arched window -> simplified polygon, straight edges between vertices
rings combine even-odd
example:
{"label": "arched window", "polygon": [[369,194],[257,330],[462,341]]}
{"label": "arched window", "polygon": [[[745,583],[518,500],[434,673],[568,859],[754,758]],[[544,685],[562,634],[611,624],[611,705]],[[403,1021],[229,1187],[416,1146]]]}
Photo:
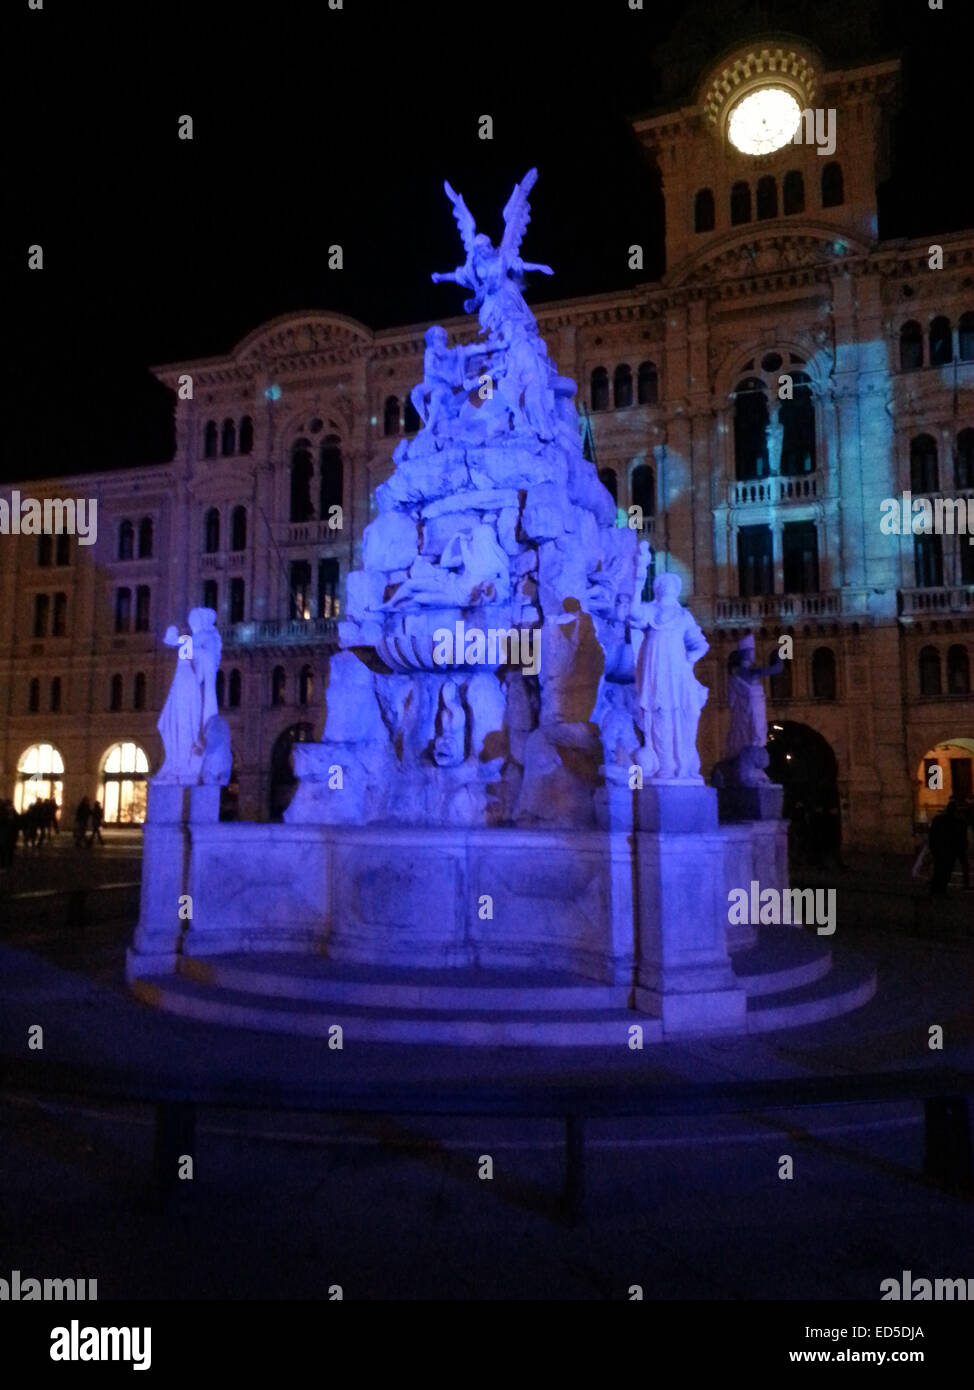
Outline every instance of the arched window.
{"label": "arched window", "polygon": [[126,519],[120,523],[118,535],[118,560],[129,560],[133,558],[134,550],[134,528],[132,522]]}
{"label": "arched window", "polygon": [[59,675],[52,678],[50,685],[50,712],[55,713],[60,712],[62,695],[62,683]]}
{"label": "arched window", "polygon": [[253,451],[254,437],[254,430],[252,418],[248,414],[240,420],[239,439],[239,453],[242,455],[248,455]]}
{"label": "arched window", "polygon": [[61,591],[54,595],[52,627],[52,636],[58,637],[66,635],[67,595]]}
{"label": "arched window", "polygon": [[655,515],[656,506],[655,477],[653,468],[646,464],[640,464],[633,470],[630,481],[632,504],[640,508],[644,519]]}
{"label": "arched window", "polygon": [[413,434],[419,431],[423,424],[410,396],[405,401],[403,416],[403,430],[405,434]]}
{"label": "arched window", "polygon": [[28,691],[28,712],[33,713],[39,712],[40,706],[40,681],[37,677],[30,679]]}
{"label": "arched window", "polygon": [[140,632],[149,632],[150,622],[151,588],[147,585],[138,585],[136,591],[136,602],[135,631]]}
{"label": "arched window", "polygon": [[202,606],[218,611],[218,585],[216,580],[212,579],[204,580],[202,591]]}
{"label": "arched window", "polygon": [[710,188],[704,188],[697,191],[694,202],[694,227],[697,234],[713,230],[715,225],[715,206],[713,193]]}
{"label": "arched window", "polygon": [[204,432],[204,457],[208,459],[216,458],[218,451],[218,428],[216,422],[211,420],[207,422]]}
{"label": "arched window", "polygon": [[929,362],[931,366],[945,365],[951,363],[953,359],[952,330],[950,322],[947,317],[941,315],[936,317],[931,321],[929,331]]}
{"label": "arched window", "polygon": [[608,410],[609,406],[609,380],[607,368],[597,367],[592,372],[590,380],[591,408],[592,412]]}
{"label": "arched window", "polygon": [[62,532],[57,535],[56,542],[56,564],[59,566],[67,566],[70,562],[70,537],[67,532]]}
{"label": "arched window", "polygon": [[966,428],[957,435],[956,444],[955,467],[955,486],[959,489],[969,489],[974,488],[974,428]]}
{"label": "arched window", "polygon": [[41,567],[47,567],[51,565],[52,561],[52,536],[48,533],[41,533],[38,538],[37,565]]}
{"label": "arched window", "polygon": [[769,416],[766,385],[760,378],[746,378],[738,383],[735,392],[734,425],[735,473],[737,481],[747,481],[764,477],[769,474],[768,439]]}
{"label": "arched window", "polygon": [[974,361],[974,311],[968,311],[961,315],[958,324],[958,348],[960,361]]}
{"label": "arched window", "polygon": [[229,698],[228,702],[230,708],[238,708],[241,703],[241,673],[239,669],[233,668],[230,673],[229,684]]}
{"label": "arched window", "polygon": [[756,211],[758,220],[766,220],[776,218],[778,214],[778,205],[777,182],[773,175],[765,175],[758,180],[756,196]]}
{"label": "arched window", "polygon": [[115,633],[126,633],[130,630],[131,618],[131,591],[127,586],[116,589],[114,609]]}
{"label": "arched window", "polygon": [[400,404],[398,398],[394,396],[388,396],[385,401],[383,415],[383,427],[384,435],[388,437],[396,435],[400,432]]}
{"label": "arched window", "polygon": [[154,531],[152,518],[144,517],[139,523],[138,552],[140,558],[151,558],[153,553]]}
{"label": "arched window", "polygon": [[216,699],[218,708],[223,709],[225,702],[225,673],[223,669],[219,669],[216,674],[215,686],[216,690]]}
{"label": "arched window", "polygon": [[121,711],[123,704],[123,678],[120,673],[116,673],[111,678],[110,684],[109,709],[114,712]]}
{"label": "arched window", "polygon": [[617,503],[618,497],[618,482],[615,470],[611,468],[605,468],[598,471],[599,479],[606,488],[612,497],[614,503]]}
{"label": "arched window", "polygon": [[146,814],[149,766],[145,751],[135,743],[128,742],[114,745],[106,753],[102,767],[102,796],[105,822],[112,824],[138,824],[144,822]]}
{"label": "arched window", "polygon": [[312,668],[308,665],[304,665],[301,669],[299,677],[299,704],[306,706],[312,703],[313,683],[313,677]]}
{"label": "arched window", "polygon": [[751,221],[751,192],[749,184],[744,181],[739,181],[733,185],[730,198],[730,215],[731,225],[740,225]]}
{"label": "arched window", "polygon": [[303,438],[296,441],[291,450],[290,481],[290,519],[292,523],[305,522],[313,516],[313,507],[311,497],[311,481],[313,473],[313,462],[310,442]]}
{"label": "arched window", "polygon": [[913,319],[903,324],[900,331],[900,370],[905,371],[915,370],[923,366],[923,337],[921,325]]}
{"label": "arched window", "polygon": [[783,180],[783,215],[790,215],[802,213],[805,207],[804,181],[802,173],[796,169],[786,173]]}
{"label": "arched window", "polygon": [[652,405],[658,403],[658,371],[655,363],[647,360],[641,363],[638,369],[638,404],[643,405]]}
{"label": "arched window", "polygon": [[625,408],[631,406],[633,402],[633,387],[632,372],[629,364],[620,364],[615,368],[613,380],[613,396],[615,408]]}
{"label": "arched window", "polygon": [[37,800],[54,799],[60,809],[62,802],[62,780],[64,772],[64,763],[59,751],[50,744],[42,744],[29,747],[18,761],[16,782],[14,792],[14,808],[19,815]]}
{"label": "arched window", "polygon": [[220,514],[218,509],[214,507],[207,510],[205,517],[204,530],[204,547],[206,554],[218,553],[220,546]]}
{"label": "arched window", "polygon": [[919,588],[940,588],[943,584],[943,559],[942,536],[938,534],[919,534],[914,536],[915,585]]}
{"label": "arched window", "polygon": [[947,692],[951,695],[966,695],[970,693],[970,662],[966,647],[961,644],[954,644],[948,649],[947,658]]}
{"label": "arched window", "polygon": [[320,501],[319,516],[323,522],[328,520],[330,509],[334,506],[341,507],[343,503],[343,461],[339,438],[335,435],[328,435],[323,440],[320,452]]}
{"label": "arched window", "polygon": [[812,693],[814,698],[826,700],[835,700],[837,687],[836,678],[836,664],[834,652],[828,647],[819,647],[812,655]]}
{"label": "arched window", "polygon": [[246,549],[247,541],[247,508],[242,505],[238,505],[232,510],[231,523],[231,550],[238,552]]}
{"label": "arched window", "polygon": [[913,438],[910,445],[910,485],[912,491],[919,494],[939,491],[937,448],[934,438],[928,434],[922,434]]}
{"label": "arched window", "polygon": [[841,165],[836,161],[831,161],[822,168],[821,181],[821,200],[823,208],[839,206],[844,203],[844,183]]}
{"label": "arched window", "polygon": [[921,696],[932,697],[939,697],[942,693],[940,654],[934,646],[928,645],[921,649],[918,660],[919,688]]}
{"label": "arched window", "polygon": [[792,399],[781,401],[778,405],[778,418],[783,431],[781,442],[780,470],[781,476],[790,477],[800,476],[814,471],[816,465],[815,446],[815,414],[811,383],[807,374],[801,371],[791,371],[793,391]]}
{"label": "arched window", "polygon": [[271,704],[275,706],[281,706],[285,704],[286,690],[286,673],[283,666],[275,666],[272,671],[271,688]]}
{"label": "arched window", "polygon": [[319,560],[318,569],[318,618],[335,618],[339,616],[339,591],[340,569],[338,560],[333,558]]}
{"label": "arched window", "polygon": [[236,426],[232,419],[228,418],[223,421],[221,437],[221,451],[223,456],[233,456],[236,451]]}
{"label": "arched window", "polygon": [[146,675],[142,672],[137,672],[134,678],[133,689],[133,708],[136,710],[144,710],[146,703],[146,694],[147,688]]}
{"label": "arched window", "polygon": [[241,623],[245,621],[245,581],[240,577],[233,577],[230,582],[230,603],[229,620],[231,624]]}

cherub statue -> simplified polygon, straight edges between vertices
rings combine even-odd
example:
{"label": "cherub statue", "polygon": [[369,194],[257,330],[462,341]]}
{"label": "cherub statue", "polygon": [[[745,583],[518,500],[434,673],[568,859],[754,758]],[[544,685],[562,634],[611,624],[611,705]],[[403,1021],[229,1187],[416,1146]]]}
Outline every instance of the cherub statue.
{"label": "cherub statue", "polygon": [[449,273],[433,273],[432,282],[451,281],[472,291],[472,297],[464,302],[464,310],[469,313],[479,310],[481,329],[502,338],[506,327],[520,321],[533,327],[534,322],[520,292],[520,283],[526,272],[535,270],[550,276],[554,272],[546,265],[522,261],[518,251],[530,219],[528,195],[537,178],[537,169],[531,169],[514,189],[503,211],[505,230],[500,246],[496,249],[487,235],[477,233],[474,219],[461,196],[445,181],[444,188],[452,204],[466,255],[465,263]]}

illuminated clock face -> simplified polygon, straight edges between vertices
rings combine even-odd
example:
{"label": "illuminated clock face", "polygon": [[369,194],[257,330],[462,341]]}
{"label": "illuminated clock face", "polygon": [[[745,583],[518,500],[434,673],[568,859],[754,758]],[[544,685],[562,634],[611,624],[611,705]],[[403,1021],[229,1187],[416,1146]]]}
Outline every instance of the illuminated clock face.
{"label": "illuminated clock face", "polygon": [[801,112],[795,97],[781,88],[767,87],[749,93],[736,104],[731,112],[728,124],[728,138],[740,152],[750,155],[766,155],[782,147],[792,140],[799,123]]}

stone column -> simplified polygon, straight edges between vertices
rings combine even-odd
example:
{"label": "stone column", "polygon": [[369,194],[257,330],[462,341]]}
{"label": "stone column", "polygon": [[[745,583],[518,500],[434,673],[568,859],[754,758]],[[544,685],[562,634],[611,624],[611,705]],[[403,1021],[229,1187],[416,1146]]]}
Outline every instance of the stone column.
{"label": "stone column", "polygon": [[210,790],[150,782],[143,838],[142,876],[139,920],[133,945],[127,952],[126,976],[129,981],[146,974],[171,973],[175,971],[182,933],[188,922],[180,916],[180,899],[188,890],[189,856],[190,845],[186,821],[188,791]]}
{"label": "stone column", "polygon": [[716,790],[696,783],[648,783],[636,797],[637,831],[635,839],[638,944],[635,1005],[662,1018],[663,1034],[744,1031],[747,996],[736,980],[729,957],[727,939],[727,905],[724,839],[718,827]]}

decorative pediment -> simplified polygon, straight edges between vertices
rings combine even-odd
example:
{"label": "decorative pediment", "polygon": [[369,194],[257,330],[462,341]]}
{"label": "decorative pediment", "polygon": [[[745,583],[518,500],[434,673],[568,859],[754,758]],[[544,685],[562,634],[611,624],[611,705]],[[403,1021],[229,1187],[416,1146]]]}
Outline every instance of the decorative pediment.
{"label": "decorative pediment", "polygon": [[856,240],[830,230],[808,230],[762,234],[749,227],[748,234],[716,245],[681,263],[666,279],[671,286],[694,287],[747,278],[773,276],[831,265],[868,252],[868,248]]}
{"label": "decorative pediment", "polygon": [[339,315],[320,313],[302,313],[304,314],[283,316],[263,325],[250,334],[237,346],[232,355],[238,363],[251,362],[263,363],[322,351],[351,350],[372,346],[373,337],[369,331],[355,320]]}

